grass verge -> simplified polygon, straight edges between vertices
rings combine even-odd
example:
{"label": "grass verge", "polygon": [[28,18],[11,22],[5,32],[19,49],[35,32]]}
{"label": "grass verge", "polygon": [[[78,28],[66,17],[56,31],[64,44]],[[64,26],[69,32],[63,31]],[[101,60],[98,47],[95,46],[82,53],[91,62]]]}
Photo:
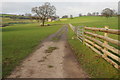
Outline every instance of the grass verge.
{"label": "grass verge", "polygon": [[94,52],[88,47],[84,45],[80,41],[76,39],[72,39],[72,38],[74,35],[73,31],[69,28],[68,37],[68,41],[72,48],[74,50],[78,60],[83,69],[88,73],[90,77],[95,78],[120,78],[119,75],[120,77],[120,71],[119,71],[116,69],[110,64],[106,61],[100,56],[96,53]]}

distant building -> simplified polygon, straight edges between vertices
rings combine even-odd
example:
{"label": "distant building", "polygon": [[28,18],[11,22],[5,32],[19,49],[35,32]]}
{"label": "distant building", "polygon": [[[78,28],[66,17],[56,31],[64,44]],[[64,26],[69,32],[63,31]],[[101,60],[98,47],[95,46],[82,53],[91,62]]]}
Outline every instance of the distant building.
{"label": "distant building", "polygon": [[57,21],[59,20],[59,16],[53,16],[48,18],[48,22]]}
{"label": "distant building", "polygon": [[50,18],[48,18],[48,22],[52,22],[52,19]]}

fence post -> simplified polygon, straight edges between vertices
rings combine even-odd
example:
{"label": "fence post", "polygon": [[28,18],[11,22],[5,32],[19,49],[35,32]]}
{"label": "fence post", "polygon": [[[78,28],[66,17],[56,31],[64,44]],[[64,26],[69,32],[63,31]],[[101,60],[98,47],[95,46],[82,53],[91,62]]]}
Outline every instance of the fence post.
{"label": "fence post", "polygon": [[74,27],[74,35],[76,39],[77,36],[77,27]]}
{"label": "fence post", "polygon": [[77,28],[76,33],[78,39],[79,30],[79,26],[77,26],[76,28],[76,30]]}
{"label": "fence post", "polygon": [[76,36],[78,39],[79,35],[79,26],[76,26]]}
{"label": "fence post", "polygon": [[82,34],[83,42],[83,46],[85,43],[85,39],[84,34],[85,30],[85,26],[83,26],[82,30]]}
{"label": "fence post", "polygon": [[[104,41],[103,45],[107,45],[108,43],[108,42],[104,40]],[[106,37],[108,37],[108,33],[105,32],[104,35]],[[105,53],[102,55],[106,58],[107,58],[107,54]],[[109,26],[105,26],[105,29],[109,29]],[[104,46],[104,50],[107,51],[108,49],[107,50]]]}
{"label": "fence post", "polygon": [[[96,31],[94,29],[93,33],[96,34]],[[93,28],[96,28],[96,26],[93,26]],[[96,39],[95,35],[93,38]],[[95,42],[92,43],[95,44]],[[96,47],[94,46],[93,46],[94,48]]]}

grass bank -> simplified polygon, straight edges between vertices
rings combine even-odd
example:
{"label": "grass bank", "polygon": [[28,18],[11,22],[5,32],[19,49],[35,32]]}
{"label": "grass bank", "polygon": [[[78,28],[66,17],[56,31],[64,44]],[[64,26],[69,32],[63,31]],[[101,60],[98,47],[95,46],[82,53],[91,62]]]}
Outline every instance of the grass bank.
{"label": "grass bank", "polygon": [[68,37],[68,41],[72,48],[74,50],[78,60],[83,69],[88,73],[90,77],[95,78],[120,78],[120,71],[119,71],[112,66],[112,65],[107,62],[99,55],[91,50],[90,48],[84,45],[80,41],[76,39],[72,39],[72,38],[74,35],[73,31],[69,28]]}

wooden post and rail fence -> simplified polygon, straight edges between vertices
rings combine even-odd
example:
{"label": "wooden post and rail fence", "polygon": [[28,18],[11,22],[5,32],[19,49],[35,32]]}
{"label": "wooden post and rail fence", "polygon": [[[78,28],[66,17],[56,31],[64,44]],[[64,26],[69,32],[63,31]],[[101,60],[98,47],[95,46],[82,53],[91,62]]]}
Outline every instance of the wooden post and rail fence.
{"label": "wooden post and rail fence", "polygon": [[[109,45],[109,43],[113,44],[119,47],[120,47],[120,41],[112,38],[108,37],[108,34],[111,34],[120,35],[120,30],[114,29],[110,29],[108,28],[110,27],[106,26],[103,28],[88,27],[84,26],[80,26],[76,27],[70,24],[69,23],[70,28],[74,31],[77,37],[77,39],[79,39],[84,44],[92,49],[92,50],[100,55],[107,61],[115,67],[115,68],[120,69],[120,50],[117,48],[111,45]],[[97,34],[96,32],[102,32],[105,34],[103,35]]]}

